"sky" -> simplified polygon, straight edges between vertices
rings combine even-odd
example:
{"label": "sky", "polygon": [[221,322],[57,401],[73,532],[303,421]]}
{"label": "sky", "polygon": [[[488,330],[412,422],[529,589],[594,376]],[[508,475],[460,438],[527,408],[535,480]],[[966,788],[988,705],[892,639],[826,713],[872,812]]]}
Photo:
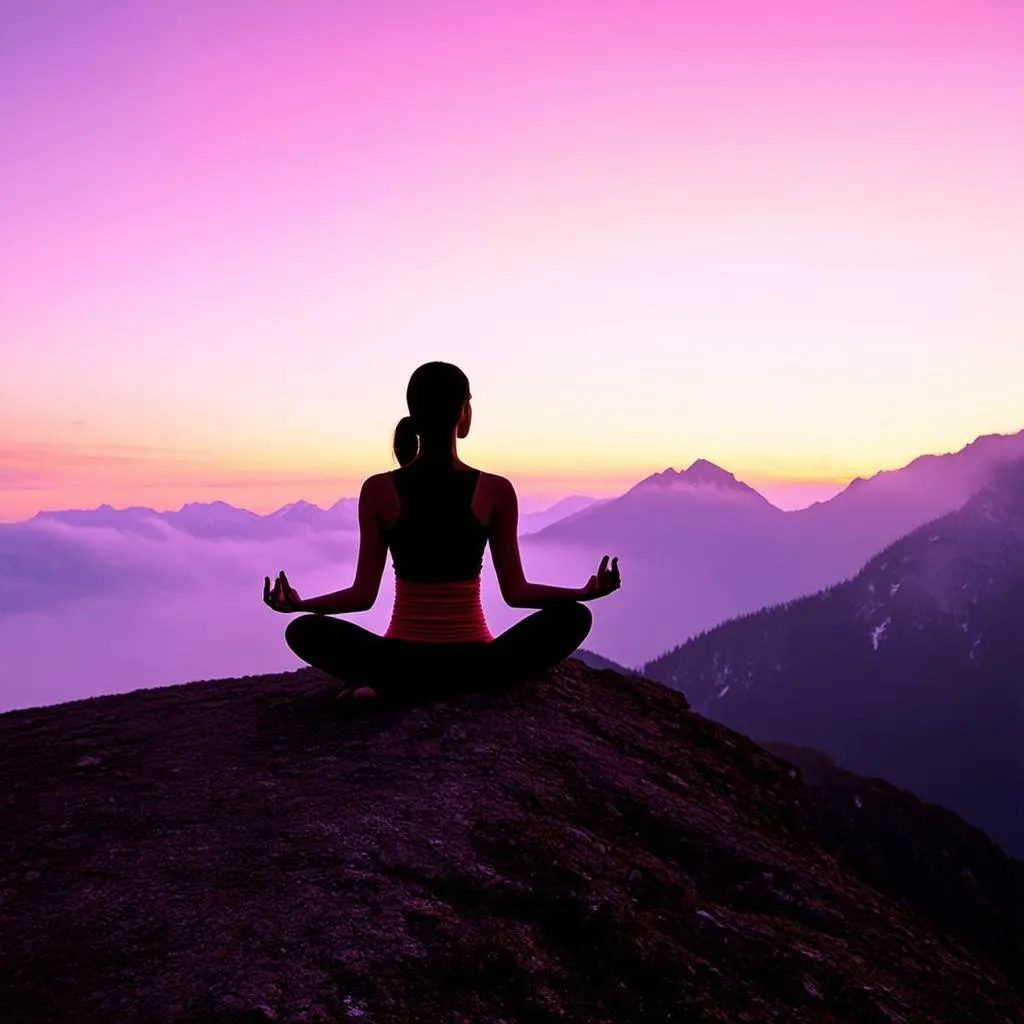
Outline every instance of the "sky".
{"label": "sky", "polygon": [[455,361],[470,375],[474,428],[461,449],[466,461],[511,476],[531,508],[569,493],[616,494],[647,473],[708,457],[789,508],[834,491],[851,478],[1024,426],[1024,11],[1018,0],[621,2],[319,2],[315,0],[1,0],[0,18],[0,520],[19,520],[42,508],[143,504],[162,509],[216,497],[263,512],[300,497],[327,505],[391,463],[389,441],[410,371],[428,358]]}

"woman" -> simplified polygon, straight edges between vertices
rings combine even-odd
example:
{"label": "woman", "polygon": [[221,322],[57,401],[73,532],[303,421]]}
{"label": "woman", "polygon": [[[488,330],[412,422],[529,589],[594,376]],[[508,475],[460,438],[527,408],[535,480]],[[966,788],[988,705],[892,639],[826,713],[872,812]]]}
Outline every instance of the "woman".
{"label": "woman", "polygon": [[[360,545],[354,582],[347,590],[302,600],[281,571],[273,586],[265,576],[263,600],[276,612],[312,612],[290,622],[285,633],[287,644],[303,660],[348,684],[339,697],[412,699],[469,689],[496,689],[540,675],[574,652],[589,632],[592,617],[584,602],[608,595],[621,586],[617,560],[604,557],[597,572],[582,589],[528,583],[523,572],[518,543],[517,496],[509,480],[468,467],[457,455],[457,439],[468,436],[472,415],[468,378],[455,365],[432,361],[417,368],[407,387],[408,415],[398,422],[392,448],[401,468],[369,477],[361,488],[358,507]],[[489,543],[502,598],[512,607],[540,609],[494,639],[489,632],[480,601],[480,577],[484,547]],[[389,548],[395,569],[395,598],[390,625],[383,636],[328,616],[366,610],[375,602]]]}

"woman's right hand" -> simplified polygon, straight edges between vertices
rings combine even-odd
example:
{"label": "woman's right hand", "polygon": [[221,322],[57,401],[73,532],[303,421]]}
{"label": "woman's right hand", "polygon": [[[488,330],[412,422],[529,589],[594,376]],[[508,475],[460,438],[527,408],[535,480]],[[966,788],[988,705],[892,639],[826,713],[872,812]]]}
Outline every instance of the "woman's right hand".
{"label": "woman's right hand", "polygon": [[605,555],[600,564],[597,574],[592,576],[582,591],[581,600],[591,600],[606,596],[620,588],[621,582],[617,556],[611,559],[611,564],[609,568],[609,556]]}
{"label": "woman's right hand", "polygon": [[276,579],[272,590],[269,577],[265,577],[263,596],[263,602],[277,612],[289,613],[303,610],[302,601],[297,592],[290,586],[283,569]]}

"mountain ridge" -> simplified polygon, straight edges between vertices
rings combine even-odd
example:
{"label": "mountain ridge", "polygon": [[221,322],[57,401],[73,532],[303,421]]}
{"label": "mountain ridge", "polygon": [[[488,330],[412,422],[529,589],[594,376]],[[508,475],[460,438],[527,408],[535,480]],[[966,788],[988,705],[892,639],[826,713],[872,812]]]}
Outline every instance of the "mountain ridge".
{"label": "mountain ridge", "polygon": [[825,749],[852,770],[880,776],[952,808],[983,827],[1015,853],[1024,852],[1024,770],[1016,753],[1024,719],[1019,693],[1019,665],[1024,662],[1021,611],[1024,606],[1024,459],[997,468],[990,483],[960,508],[927,523],[881,550],[851,579],[810,595],[728,621],[644,664],[643,673],[686,691],[697,710],[750,735]]}
{"label": "mountain ridge", "polygon": [[[265,514],[257,513],[219,499],[208,502],[187,502],[175,510],[159,511],[145,506],[131,506],[119,509],[107,503],[88,509],[42,510],[23,523],[3,525],[17,526],[35,523],[59,523],[74,527],[98,526],[151,534],[155,523],[164,523],[192,536],[229,537],[240,535],[270,538],[285,535],[293,528],[319,530],[353,530],[357,528],[358,498],[344,497],[325,508],[301,498]],[[520,526],[523,532],[540,529],[561,518],[577,514],[604,501],[580,495],[570,495],[545,508],[522,513]]]}

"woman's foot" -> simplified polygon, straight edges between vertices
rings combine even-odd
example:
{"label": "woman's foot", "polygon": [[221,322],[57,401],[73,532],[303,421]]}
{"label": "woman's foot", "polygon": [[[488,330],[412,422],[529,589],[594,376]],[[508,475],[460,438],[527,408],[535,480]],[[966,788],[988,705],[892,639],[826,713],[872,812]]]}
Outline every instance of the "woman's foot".
{"label": "woman's foot", "polygon": [[349,687],[340,691],[337,696],[338,701],[359,700],[368,700],[377,698],[377,692],[373,688],[367,687]]}

